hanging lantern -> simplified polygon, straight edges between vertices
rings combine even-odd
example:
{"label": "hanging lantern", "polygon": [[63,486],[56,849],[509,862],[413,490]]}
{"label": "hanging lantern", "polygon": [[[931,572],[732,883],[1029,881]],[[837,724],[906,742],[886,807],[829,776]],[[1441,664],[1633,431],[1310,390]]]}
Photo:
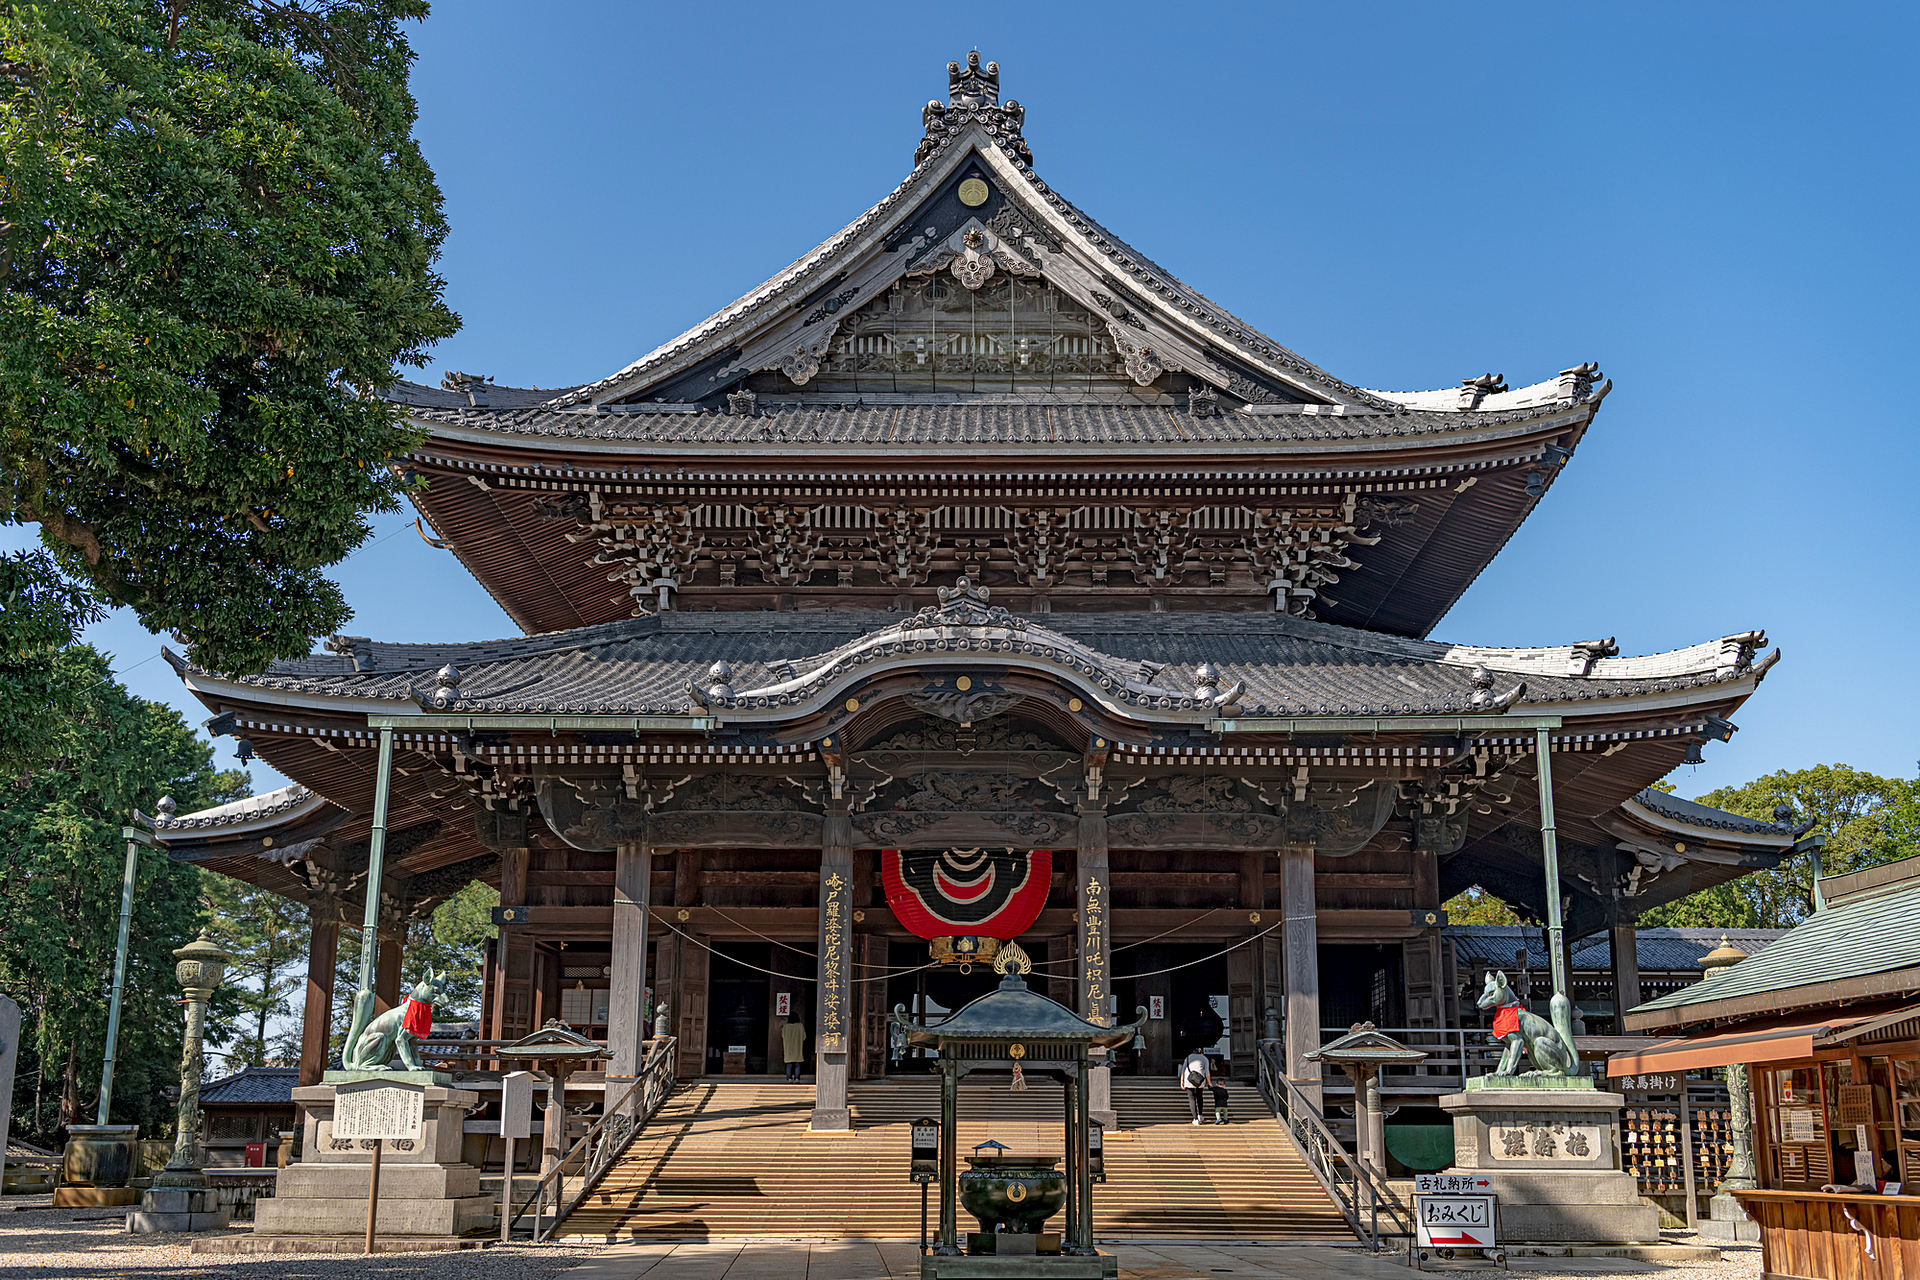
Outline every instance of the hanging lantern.
{"label": "hanging lantern", "polygon": [[1051,850],[887,850],[883,851],[882,876],[889,907],[906,929],[929,942],[932,957],[941,963],[968,966],[993,959],[1001,942],[1016,938],[1031,926],[1045,904],[1050,885]]}

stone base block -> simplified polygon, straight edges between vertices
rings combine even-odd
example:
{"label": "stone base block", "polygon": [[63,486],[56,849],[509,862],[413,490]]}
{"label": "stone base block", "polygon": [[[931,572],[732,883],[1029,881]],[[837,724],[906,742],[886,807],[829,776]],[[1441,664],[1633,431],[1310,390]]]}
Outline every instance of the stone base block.
{"label": "stone base block", "polygon": [[1738,1242],[1758,1242],[1761,1238],[1760,1226],[1750,1219],[1738,1200],[1732,1195],[1723,1193],[1713,1196],[1709,1202],[1709,1217],[1697,1222],[1696,1230],[1699,1235],[1710,1238]]}
{"label": "stone base block", "polygon": [[1109,1253],[1101,1252],[1093,1256],[972,1256],[952,1257],[926,1256],[921,1259],[921,1280],[1111,1280],[1118,1275],[1117,1258]]}
{"label": "stone base block", "polygon": [[[365,1239],[360,1236],[266,1237],[238,1234],[194,1240],[189,1247],[189,1255],[362,1254]],[[414,1238],[376,1238],[374,1253],[412,1253],[486,1248],[495,1242],[488,1237],[475,1237],[451,1239]]]}
{"label": "stone base block", "polygon": [[[457,1199],[481,1194],[480,1171],[471,1165],[423,1165],[389,1164],[383,1159],[380,1187],[381,1199]],[[291,1164],[278,1175],[275,1197],[282,1200],[366,1197],[372,1164],[310,1163]]]}
{"label": "stone base block", "polygon": [[158,1187],[147,1190],[141,1198],[139,1209],[128,1215],[125,1226],[133,1234],[175,1233],[222,1230],[230,1226],[230,1210],[221,1204],[218,1191],[211,1188]]}
{"label": "stone base block", "polygon": [[[495,1205],[488,1197],[476,1196],[453,1199],[388,1199],[384,1187],[377,1209],[376,1233],[398,1236],[458,1236],[493,1226]],[[255,1236],[308,1236],[365,1234],[367,1203],[363,1193],[361,1197],[283,1199],[278,1197],[255,1204]]]}
{"label": "stone base block", "polygon": [[809,1126],[810,1130],[837,1132],[851,1130],[850,1108],[815,1108],[812,1112]]}
{"label": "stone base block", "polygon": [[52,1204],[55,1208],[121,1207],[139,1204],[142,1192],[132,1187],[59,1186],[54,1189]]}
{"label": "stone base block", "polygon": [[136,1209],[127,1216],[127,1230],[133,1234],[188,1233],[223,1230],[230,1226],[229,1214],[225,1210],[208,1213],[152,1213]]}
{"label": "stone base block", "polygon": [[1550,1205],[1502,1204],[1498,1211],[1498,1228],[1501,1241],[1586,1243],[1615,1242],[1623,1244],[1654,1243],[1660,1241],[1659,1210],[1651,1205],[1630,1206],[1610,1204],[1559,1203]]}

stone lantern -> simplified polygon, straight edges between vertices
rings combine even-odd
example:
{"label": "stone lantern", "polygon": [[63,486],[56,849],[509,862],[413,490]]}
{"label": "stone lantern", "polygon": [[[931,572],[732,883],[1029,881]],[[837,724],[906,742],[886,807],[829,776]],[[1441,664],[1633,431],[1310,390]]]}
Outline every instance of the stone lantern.
{"label": "stone lantern", "polygon": [[143,1196],[141,1209],[129,1215],[128,1229],[139,1233],[195,1231],[225,1228],[229,1216],[203,1174],[204,1154],[200,1144],[199,1096],[204,1064],[202,1049],[206,1008],[225,975],[229,956],[203,934],[197,941],[174,951],[176,974],[187,1003],[175,1150],[165,1169],[155,1177],[152,1188]]}

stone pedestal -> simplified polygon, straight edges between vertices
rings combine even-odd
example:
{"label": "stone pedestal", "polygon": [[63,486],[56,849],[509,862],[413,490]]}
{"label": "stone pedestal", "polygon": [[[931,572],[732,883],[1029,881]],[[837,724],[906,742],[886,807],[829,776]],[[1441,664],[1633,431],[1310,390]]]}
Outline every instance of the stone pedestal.
{"label": "stone pedestal", "polygon": [[1623,1171],[1615,1137],[1623,1096],[1597,1090],[1584,1078],[1548,1083],[1525,1077],[1472,1080],[1465,1092],[1443,1096],[1438,1104],[1454,1118],[1456,1164],[1447,1172],[1470,1174],[1491,1184],[1485,1189],[1498,1197],[1500,1242],[1605,1245],[1659,1243],[1659,1210],[1639,1197],[1635,1178]]}
{"label": "stone pedestal", "polygon": [[230,1211],[221,1205],[219,1192],[211,1187],[154,1187],[145,1191],[140,1200],[140,1208],[128,1214],[126,1221],[127,1231],[138,1234],[197,1232],[226,1229],[230,1224]]}
{"label": "stone pedestal", "polygon": [[141,1194],[131,1186],[136,1164],[138,1125],[73,1125],[68,1127],[69,1139],[63,1152],[62,1179],[54,1193],[53,1204],[56,1208],[127,1206],[138,1202]]}
{"label": "stone pedestal", "polygon": [[1709,1238],[1745,1242],[1758,1242],[1761,1238],[1760,1226],[1750,1219],[1739,1201],[1731,1194],[1722,1191],[1709,1200],[1709,1217],[1696,1223],[1697,1234]]}
{"label": "stone pedestal", "polygon": [[256,1203],[254,1234],[259,1237],[355,1235],[365,1231],[373,1140],[334,1139],[331,1128],[336,1084],[375,1077],[425,1084],[423,1135],[416,1140],[383,1140],[376,1232],[382,1236],[455,1237],[494,1226],[494,1197],[481,1194],[479,1169],[462,1161],[463,1118],[480,1102],[478,1093],[450,1087],[451,1076],[432,1072],[328,1072],[325,1084],[294,1089],[293,1098],[304,1114],[301,1157],[280,1172],[274,1197]]}

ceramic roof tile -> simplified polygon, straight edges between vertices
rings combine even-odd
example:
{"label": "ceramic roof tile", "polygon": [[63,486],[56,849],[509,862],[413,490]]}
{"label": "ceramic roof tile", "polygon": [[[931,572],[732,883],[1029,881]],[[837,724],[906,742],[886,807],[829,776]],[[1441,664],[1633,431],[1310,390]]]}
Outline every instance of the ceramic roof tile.
{"label": "ceramic roof tile", "polygon": [[[788,663],[802,675],[823,666],[841,649],[885,633],[907,620],[903,615],[870,611],[812,613],[671,613],[518,639],[459,645],[394,645],[355,642],[355,657],[316,655],[238,681],[265,688],[401,700],[433,689],[436,669],[451,662],[461,674],[459,710],[480,713],[632,713],[685,711],[688,683],[721,658],[734,665],[733,687],[744,692],[789,680]],[[1484,661],[1495,673],[1495,694],[1503,694],[1525,678],[1525,704],[1560,704],[1712,686],[1746,675],[1716,667],[1711,645],[1694,668],[1655,678],[1616,679],[1499,673],[1497,652],[1407,640],[1274,614],[1027,614],[1025,635],[1041,641],[1049,635],[1090,648],[1110,670],[1132,674],[1143,661],[1167,665],[1156,686],[1191,693],[1194,668],[1207,661],[1219,667],[1225,682],[1246,681],[1240,704],[1247,714],[1458,714],[1468,711],[1474,669]]]}

